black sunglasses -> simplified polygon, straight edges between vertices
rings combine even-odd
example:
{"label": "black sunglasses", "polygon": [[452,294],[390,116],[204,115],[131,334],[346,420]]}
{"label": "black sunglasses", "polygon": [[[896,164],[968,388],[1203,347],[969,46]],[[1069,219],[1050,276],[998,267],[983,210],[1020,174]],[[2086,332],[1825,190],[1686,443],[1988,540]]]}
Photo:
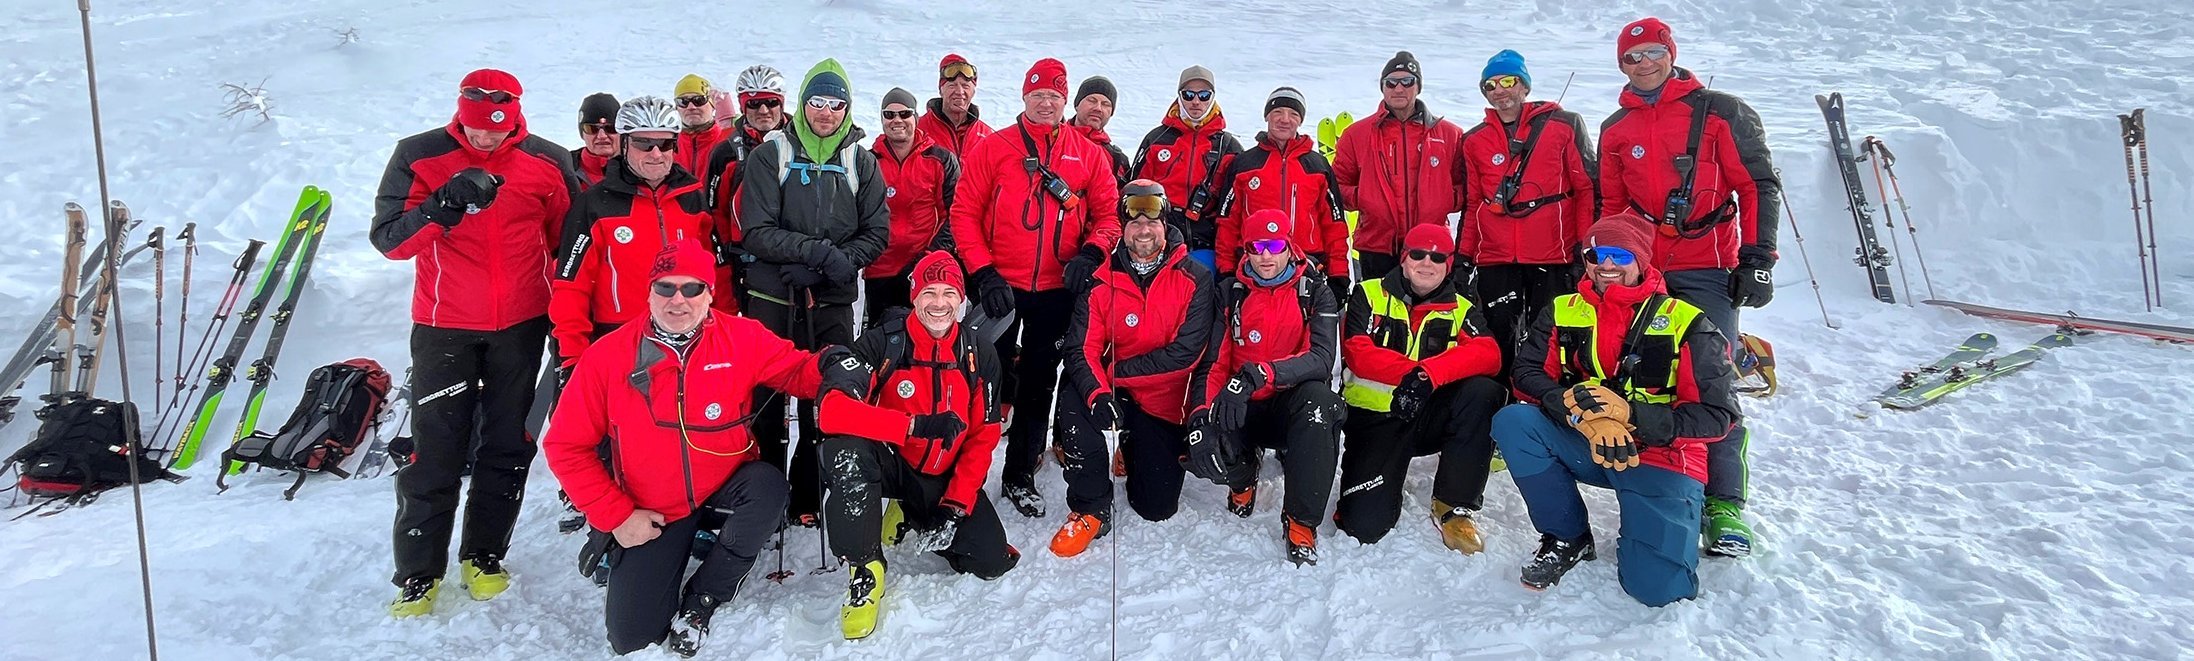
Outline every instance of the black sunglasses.
{"label": "black sunglasses", "polygon": [[766,108],[778,107],[782,105],[782,100],[777,98],[763,98],[746,101],[743,105],[747,110],[756,110]]}
{"label": "black sunglasses", "polygon": [[882,118],[886,120],[900,120],[911,119],[915,117],[916,112],[912,110],[903,110],[899,111],[885,110],[882,113]]}
{"label": "black sunglasses", "polygon": [[1415,87],[1419,81],[1419,77],[1412,75],[1407,76],[1391,77],[1381,79],[1385,88],[1391,89],[1407,87]]}
{"label": "black sunglasses", "polygon": [[486,101],[491,103],[500,104],[508,103],[518,98],[518,96],[507,91],[495,90],[487,90],[477,87],[461,87],[461,96],[467,100],[476,101]]}
{"label": "black sunglasses", "polygon": [[671,298],[677,295],[682,295],[687,298],[695,298],[707,292],[708,284],[700,282],[691,282],[680,284],[659,281],[652,284],[652,291],[654,295],[665,298]]}
{"label": "black sunglasses", "polygon": [[678,151],[677,138],[651,138],[635,136],[626,136],[629,146],[634,150],[640,152],[655,150],[666,152],[674,152]]}
{"label": "black sunglasses", "polygon": [[678,97],[675,100],[678,106],[683,107],[701,107],[711,103],[707,97],[700,95],[687,95]]}
{"label": "black sunglasses", "polygon": [[584,135],[605,134],[616,135],[615,127],[605,124],[582,124],[579,129]]}
{"label": "black sunglasses", "polygon": [[1443,252],[1437,252],[1425,250],[1413,249],[1407,252],[1407,257],[1412,260],[1428,260],[1435,264],[1443,264],[1447,262],[1450,254]]}
{"label": "black sunglasses", "polygon": [[1180,96],[1183,101],[1208,101],[1212,99],[1213,95],[1213,90],[1184,90],[1180,90]]}

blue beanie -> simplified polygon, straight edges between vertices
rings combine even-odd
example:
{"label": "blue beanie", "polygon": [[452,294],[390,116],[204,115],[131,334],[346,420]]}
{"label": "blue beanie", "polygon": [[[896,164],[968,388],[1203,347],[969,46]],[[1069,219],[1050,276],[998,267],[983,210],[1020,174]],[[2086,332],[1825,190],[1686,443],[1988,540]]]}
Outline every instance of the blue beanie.
{"label": "blue beanie", "polygon": [[1501,75],[1514,75],[1520,78],[1527,88],[1531,86],[1531,78],[1526,68],[1523,56],[1513,50],[1502,50],[1489,59],[1481,74],[1480,82]]}

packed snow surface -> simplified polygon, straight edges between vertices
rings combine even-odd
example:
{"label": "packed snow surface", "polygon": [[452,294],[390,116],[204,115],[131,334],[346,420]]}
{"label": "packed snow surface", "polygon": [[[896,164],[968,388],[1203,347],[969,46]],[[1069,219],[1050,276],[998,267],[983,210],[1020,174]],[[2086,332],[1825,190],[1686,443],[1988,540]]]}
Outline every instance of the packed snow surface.
{"label": "packed snow surface", "polygon": [[[958,51],[982,67],[985,117],[1002,126],[1018,109],[1016,76],[1039,56],[1064,59],[1073,79],[1104,73],[1122,88],[1112,135],[1130,145],[1160,117],[1181,67],[1211,66],[1233,131],[1253,135],[1265,92],[1284,83],[1304,91],[1313,117],[1374,110],[1377,68],[1399,48],[1423,59],[1429,105],[1467,127],[1482,115],[1476,72],[1501,47],[1525,53],[1541,99],[1557,98],[1595,122],[1616,108],[1615,30],[1651,12],[1675,25],[1681,63],[1751,103],[1764,119],[1799,227],[1784,227],[1777,303],[1745,315],[1745,328],[1776,343],[1784,393],[1744,403],[1753,432],[1751,509],[1762,551],[1750,560],[1706,560],[1699,599],[1649,610],[1619,592],[1611,552],[1543,594],[1524,591],[1515,576],[1536,539],[1507,475],[1495,475],[1483,515],[1488,551],[1468,558],[1444,551],[1426,517],[1431,464],[1419,462],[1399,529],[1378,545],[1362,546],[1324,527],[1321,565],[1298,569],[1283,562],[1276,475],[1268,474],[1255,518],[1227,515],[1220,487],[1191,483],[1180,516],[1157,524],[1122,515],[1115,533],[1078,558],[1057,559],[1044,546],[1063,518],[1056,467],[1038,476],[1055,503],[1050,517],[1006,521],[1023,564],[994,583],[952,575],[941,560],[895,552],[881,631],[862,643],[838,639],[843,569],[818,576],[819,544],[810,530],[790,534],[783,584],[758,581],[718,615],[704,658],[2015,658],[2188,656],[2194,599],[2194,450],[2176,413],[2194,397],[2194,348],[2100,335],[1924,411],[1852,415],[1875,391],[1980,329],[2021,345],[2048,330],[1872,301],[1850,256],[1855,240],[1813,95],[1842,90],[1854,132],[1890,142],[1939,296],[1990,304],[2185,324],[2194,305],[2194,106],[2194,17],[2171,1],[1541,2],[1231,3],[915,2],[665,3],[222,2],[97,1],[93,15],[113,194],[155,226],[200,222],[191,341],[245,239],[274,237],[300,185],[332,189],[337,210],[262,424],[279,424],[312,366],[365,354],[402,371],[411,268],[373,252],[365,236],[373,191],[395,139],[448,121],[456,80],[478,66],[519,75],[533,128],[571,148],[573,108],[589,92],[666,95],[677,76],[698,71],[722,84],[757,61],[797,76],[825,56],[850,70],[861,124],[892,85],[926,98],[937,58]],[[144,489],[161,652],[172,659],[593,658],[604,656],[600,593],[572,570],[577,539],[554,533],[554,479],[537,469],[509,561],[517,587],[493,603],[472,603],[450,589],[431,618],[387,619],[392,479],[314,482],[295,503],[278,498],[286,478],[265,474],[217,496],[205,462],[189,482]],[[0,210],[11,235],[0,247],[0,333],[25,334],[54,297],[62,202],[98,200],[75,3],[41,0],[0,12]],[[127,491],[78,510],[0,523],[0,659],[113,659],[143,655],[137,564]],[[2166,310],[2143,311],[2115,114],[2147,106]],[[150,261],[131,265],[124,292],[136,399],[153,398]],[[223,119],[223,83],[265,88],[269,114]],[[1617,519],[1611,494],[1589,492],[1596,530],[1610,549]],[[1801,249],[1841,330],[1820,322]],[[0,448],[18,447],[36,424],[21,419],[0,434]],[[175,287],[170,287],[166,368],[173,370]]]}

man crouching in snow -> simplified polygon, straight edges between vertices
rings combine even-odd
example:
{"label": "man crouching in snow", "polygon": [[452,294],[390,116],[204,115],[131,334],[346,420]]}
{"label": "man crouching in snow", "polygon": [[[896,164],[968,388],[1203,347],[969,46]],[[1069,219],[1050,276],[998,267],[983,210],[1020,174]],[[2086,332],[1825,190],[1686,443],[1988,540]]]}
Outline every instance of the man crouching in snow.
{"label": "man crouching in snow", "polygon": [[1555,584],[1580,561],[1595,559],[1593,539],[1577,483],[1615,489],[1620,509],[1619,578],[1624,591],[1648,606],[1660,606],[1697,595],[1698,534],[1707,468],[1707,444],[1723,440],[1739,417],[1732,389],[1733,369],[1724,337],[1698,308],[1670,296],[1660,271],[1651,267],[1654,228],[1646,219],[1626,212],[1600,219],[1589,232],[1586,276],[1575,293],[1557,297],[1531,328],[1512,374],[1514,388],[1528,403],[1511,404],[1494,417],[1492,431],[1542,540],[1520,577],[1526,587],[1540,591]]}
{"label": "man crouching in snow", "polygon": [[[647,319],[635,319],[598,340],[578,362],[542,441],[548,464],[594,530],[580,565],[591,568],[606,555],[611,573],[607,583],[605,622],[613,651],[623,655],[659,642],[684,657],[696,653],[716,607],[736,595],[764,542],[780,527],[790,490],[785,477],[774,465],[758,461],[759,450],[749,430],[755,387],[766,386],[806,399],[824,395],[822,409],[855,408],[839,415],[876,415],[859,401],[869,376],[842,346],[813,354],[800,350],[752,320],[711,310],[715,257],[699,240],[687,239],[664,248],[650,271]],[[698,569],[680,586],[698,531],[717,531]],[[608,465],[597,450],[608,439]]]}
{"label": "man crouching in snow", "polygon": [[824,506],[831,550],[851,568],[849,600],[841,609],[844,638],[862,639],[875,631],[885,570],[879,533],[892,524],[883,507],[883,498],[896,499],[917,544],[946,558],[954,570],[988,580],[997,578],[1016,566],[1021,554],[1009,544],[994,506],[981,490],[1003,430],[996,393],[1001,371],[991,339],[978,338],[978,330],[958,321],[965,280],[961,267],[949,252],[933,251],[916,263],[910,275],[914,310],[907,315],[890,315],[851,346],[854,355],[873,375],[872,402],[883,410],[857,416],[841,415],[821,419],[822,432],[833,435],[820,445],[830,490]]}

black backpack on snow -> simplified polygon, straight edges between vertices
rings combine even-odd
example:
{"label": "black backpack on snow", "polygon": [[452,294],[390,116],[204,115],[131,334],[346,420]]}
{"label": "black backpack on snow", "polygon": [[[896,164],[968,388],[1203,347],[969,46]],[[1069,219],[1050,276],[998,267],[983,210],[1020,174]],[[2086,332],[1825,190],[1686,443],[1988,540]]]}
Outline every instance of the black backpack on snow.
{"label": "black backpack on snow", "polygon": [[[137,408],[132,404],[87,398],[61,403],[44,412],[44,420],[33,439],[5,461],[18,472],[17,487],[22,493],[37,497],[70,498],[89,496],[108,489],[130,484],[131,447],[140,447]],[[137,461],[140,480],[176,479],[160,462],[139,456]]]}
{"label": "black backpack on snow", "polygon": [[[375,360],[356,358],[314,369],[296,409],[276,434],[256,432],[239,440],[223,453],[224,462],[241,462],[298,474],[295,482],[284,494],[285,499],[292,499],[309,475],[327,472],[347,479],[350,475],[339,466],[376,432],[391,385],[390,376]],[[215,481],[225,491],[228,471],[224,470]]]}

